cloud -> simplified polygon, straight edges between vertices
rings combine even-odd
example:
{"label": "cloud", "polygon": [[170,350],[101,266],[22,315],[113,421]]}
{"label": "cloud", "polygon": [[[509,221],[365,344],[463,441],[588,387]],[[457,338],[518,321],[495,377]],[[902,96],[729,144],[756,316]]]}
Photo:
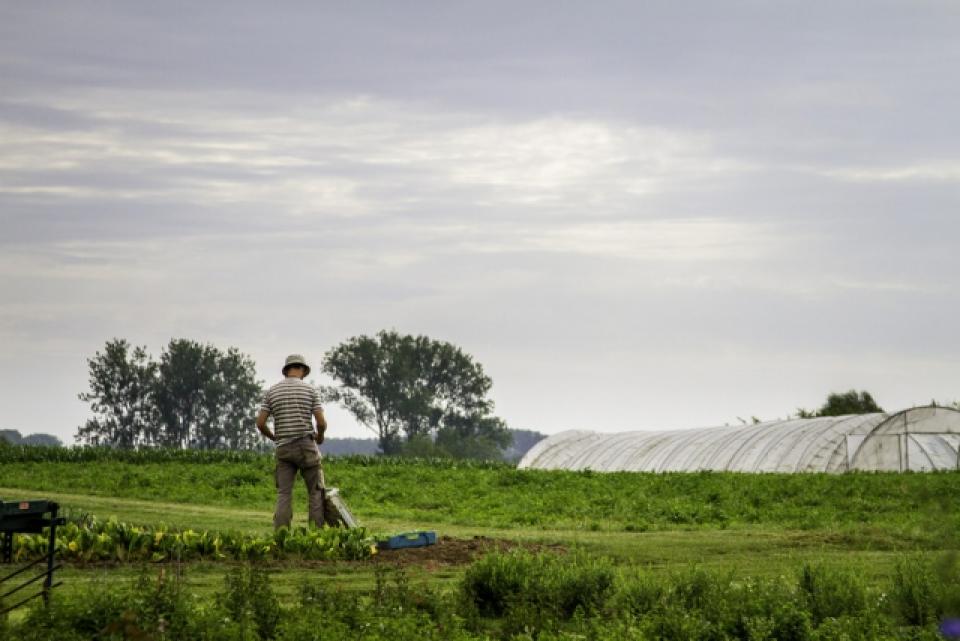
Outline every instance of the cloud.
{"label": "cloud", "polygon": [[270,206],[273,216],[358,216],[380,211],[405,212],[424,206],[464,207],[490,211],[516,206],[554,216],[570,211],[590,216],[630,215],[629,209],[649,194],[683,187],[685,183],[740,170],[737,160],[715,156],[707,139],[682,132],[555,117],[496,123],[475,114],[436,113],[369,98],[284,110],[281,105],[269,104],[268,117],[241,110],[226,111],[217,102],[203,106],[185,97],[179,104],[169,96],[115,96],[98,92],[60,102],[59,110],[75,116],[69,120],[102,125],[53,131],[8,123],[4,133],[11,144],[0,161],[0,175],[6,177],[0,195],[37,198],[37,202],[132,201],[206,207],[236,204],[246,209]]}
{"label": "cloud", "polygon": [[[664,425],[671,412],[684,412],[671,426],[711,424],[719,417],[816,405],[829,385],[884,386],[891,399],[923,399],[957,387],[951,320],[957,316],[960,179],[951,114],[960,109],[960,91],[949,79],[960,64],[957,11],[937,3],[876,5],[866,17],[858,3],[708,4],[613,2],[587,6],[428,3],[339,7],[297,2],[281,11],[243,2],[175,5],[9,3],[0,9],[0,228],[0,367],[16,397],[49,404],[29,383],[46,358],[64,363],[66,398],[83,388],[83,359],[115,335],[158,348],[179,335],[239,347],[257,357],[272,378],[277,353],[323,350],[345,337],[388,327],[450,339],[476,354],[494,375],[507,418],[534,428]],[[57,420],[76,425],[83,411],[62,400]],[[693,387],[703,393],[704,408],[679,408]]]}
{"label": "cloud", "polygon": [[826,176],[852,182],[862,183],[881,182],[896,182],[913,183],[938,182],[952,184],[960,182],[960,160],[935,163],[922,162],[915,165],[908,165],[880,167],[852,167],[825,172]]}

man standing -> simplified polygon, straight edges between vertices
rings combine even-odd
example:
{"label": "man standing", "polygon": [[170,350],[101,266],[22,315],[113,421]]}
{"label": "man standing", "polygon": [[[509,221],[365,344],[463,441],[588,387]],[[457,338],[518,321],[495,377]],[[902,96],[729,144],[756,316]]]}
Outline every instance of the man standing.
{"label": "man standing", "polygon": [[[282,371],[285,379],[270,388],[266,393],[256,420],[257,429],[267,438],[276,442],[276,464],[275,477],[277,492],[277,502],[273,527],[290,526],[292,518],[292,492],[298,469],[303,476],[308,492],[309,521],[318,527],[323,526],[323,495],[321,489],[320,457],[318,444],[322,443],[327,425],[324,417],[317,390],[302,380],[310,373],[310,368],[302,355],[294,354],[287,357]],[[267,418],[273,416],[274,432],[267,427]],[[316,432],[312,420],[316,419]]]}

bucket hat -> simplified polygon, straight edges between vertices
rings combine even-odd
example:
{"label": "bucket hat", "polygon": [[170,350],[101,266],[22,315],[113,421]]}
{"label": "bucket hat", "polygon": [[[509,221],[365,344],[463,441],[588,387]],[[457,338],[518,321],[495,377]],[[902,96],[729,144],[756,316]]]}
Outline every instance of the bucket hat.
{"label": "bucket hat", "polygon": [[291,366],[298,365],[304,368],[305,372],[305,376],[309,375],[311,369],[302,355],[298,354],[291,354],[286,359],[282,372],[286,376],[288,370]]}

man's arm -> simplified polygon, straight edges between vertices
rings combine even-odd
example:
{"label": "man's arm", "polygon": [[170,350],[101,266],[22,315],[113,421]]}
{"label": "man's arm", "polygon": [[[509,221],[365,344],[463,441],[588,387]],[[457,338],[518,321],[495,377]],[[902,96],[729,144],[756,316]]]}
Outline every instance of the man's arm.
{"label": "man's arm", "polygon": [[317,433],[315,438],[318,444],[322,444],[324,439],[324,435],[327,425],[322,409],[315,409],[313,413],[316,421],[316,425]]}
{"label": "man's arm", "polygon": [[258,414],[256,420],[256,426],[263,435],[270,440],[275,441],[275,436],[267,426],[267,420],[270,414],[265,410],[261,409]]}

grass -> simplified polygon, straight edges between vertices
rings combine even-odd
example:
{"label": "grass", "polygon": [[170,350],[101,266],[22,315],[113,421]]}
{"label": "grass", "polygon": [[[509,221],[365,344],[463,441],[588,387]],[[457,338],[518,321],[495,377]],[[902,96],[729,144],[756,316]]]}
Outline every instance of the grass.
{"label": "grass", "polygon": [[[361,514],[362,522],[373,532],[389,533],[414,529],[433,529],[446,536],[464,538],[478,536],[580,548],[593,555],[608,557],[623,566],[642,567],[654,573],[668,573],[679,566],[694,565],[715,570],[767,577],[791,574],[805,563],[818,562],[853,568],[872,584],[889,579],[904,548],[882,538],[876,540],[867,533],[856,537],[825,531],[795,530],[757,526],[721,530],[711,529],[635,532],[572,529],[514,528],[491,528],[445,524],[442,518],[417,522],[398,519],[366,518]],[[101,518],[115,517],[120,520],[135,523],[164,523],[173,527],[218,530],[235,530],[263,534],[271,530],[271,511],[207,505],[195,505],[76,494],[43,492],[43,497],[55,500],[68,509],[96,514]],[[282,585],[298,583],[299,577],[332,572],[354,577],[347,583],[368,589],[373,582],[373,567],[362,563],[317,563],[309,572],[279,565],[282,571],[277,579]],[[226,570],[216,564],[190,564],[189,574],[201,577],[201,588],[211,582],[215,584]],[[74,568],[75,578],[93,582],[105,572],[116,576],[135,575],[134,569],[106,568],[94,566],[88,569]],[[440,573],[411,568],[414,580],[445,583],[457,577],[463,568],[446,568]],[[1,487],[0,496],[7,499],[27,497],[21,489]],[[305,523],[302,509],[298,515]]]}
{"label": "grass", "polygon": [[[370,531],[381,534],[429,528],[447,536],[462,538],[478,536],[566,546],[609,558],[619,565],[646,568],[656,573],[690,565],[766,577],[790,574],[803,564],[816,561],[853,568],[872,584],[888,580],[902,552],[957,549],[957,515],[948,499],[960,492],[960,473],[815,475],[677,474],[605,474],[516,470],[507,466],[435,464],[421,461],[378,464],[376,460],[345,458],[325,462],[327,482],[340,487],[350,507]],[[55,499],[66,508],[133,523],[263,534],[270,532],[274,497],[271,458],[253,455],[223,462],[211,455],[195,461],[130,462],[99,457],[81,462],[17,461],[0,462],[0,498],[8,500],[35,497]],[[373,572],[361,564],[331,565],[355,578],[346,583],[370,586]],[[453,567],[440,574],[411,570],[418,579],[446,583],[461,570]],[[299,484],[295,490],[295,524],[305,524],[305,490]],[[215,583],[222,570],[197,564],[190,571]],[[290,567],[278,575],[293,584],[301,572]],[[70,569],[79,576],[96,577],[103,569]],[[121,577],[126,570],[118,568],[107,571]]]}
{"label": "grass", "polygon": [[[843,532],[850,536],[871,538],[876,545],[939,548],[945,533],[960,531],[960,518],[949,498],[960,493],[960,472],[925,474],[772,474],[692,473],[650,474],[515,470],[506,466],[462,467],[416,462],[372,466],[367,460],[346,458],[326,462],[328,484],[340,487],[353,509],[370,522],[441,523],[447,526],[529,530],[564,530],[628,532],[756,528]],[[0,464],[3,485],[10,488],[175,503],[179,505],[213,505],[248,511],[271,511],[274,499],[271,459],[256,456],[249,461],[199,464],[186,462],[140,463],[98,460],[82,463],[8,462]],[[303,500],[303,487],[296,488],[298,502]]]}
{"label": "grass", "polygon": [[[815,475],[675,474],[605,474],[516,470],[502,465],[457,466],[420,461],[379,464],[374,460],[346,458],[326,462],[327,482],[340,487],[346,500],[365,527],[375,534],[432,528],[442,536],[465,538],[477,536],[566,547],[567,554],[602,560],[621,573],[641,572],[666,586],[681,583],[701,571],[713,581],[730,581],[728,591],[755,581],[793,581],[812,565],[832,576],[854,576],[872,595],[897,581],[906,553],[933,561],[958,548],[958,518],[950,499],[960,491],[960,473]],[[100,457],[80,462],[7,461],[0,463],[0,499],[49,498],[70,510],[138,524],[165,524],[172,527],[269,534],[274,497],[271,459],[258,456],[222,461],[211,455],[192,462],[172,457],[164,462],[112,460]],[[355,562],[266,563],[261,565],[281,603],[293,603],[306,585],[328,586],[362,595],[377,589],[384,558],[375,561]],[[61,572],[63,597],[81,599],[108,586],[135,586],[143,571],[139,565],[70,565]],[[240,562],[200,562],[148,565],[149,574],[183,572],[190,591],[209,601],[222,592],[225,578]],[[469,566],[422,564],[406,566],[406,577],[417,591],[456,592]],[[299,486],[295,489],[295,525],[305,524],[305,490]]]}

